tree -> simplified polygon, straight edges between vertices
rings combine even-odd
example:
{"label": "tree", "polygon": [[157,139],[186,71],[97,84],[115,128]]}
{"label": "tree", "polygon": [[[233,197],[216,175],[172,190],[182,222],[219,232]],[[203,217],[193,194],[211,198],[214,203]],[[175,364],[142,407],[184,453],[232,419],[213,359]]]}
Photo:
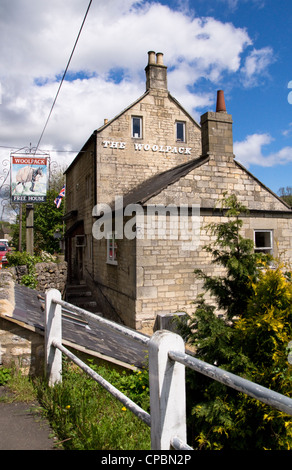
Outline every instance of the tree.
{"label": "tree", "polygon": [[278,191],[279,196],[289,205],[292,207],[292,187],[285,187],[287,188],[281,187]]}
{"label": "tree", "polygon": [[[46,202],[34,204],[34,250],[35,254],[39,254],[42,251],[46,251],[53,254],[60,251],[59,242],[60,241],[53,236],[58,232],[63,234],[63,228],[64,202],[63,200],[59,209],[58,209],[54,203],[55,198],[59,193],[64,183],[64,175],[58,172],[50,183],[50,188],[47,192],[46,198]],[[12,242],[15,247],[18,247],[19,233],[19,215],[16,223],[13,227]],[[24,209],[22,212],[22,248],[25,249],[25,221],[26,215]]]}
{"label": "tree", "polygon": [[235,196],[231,195],[223,200],[223,204],[222,209],[227,208],[225,214],[228,220],[220,224],[210,224],[208,228],[212,235],[215,235],[215,244],[203,248],[212,255],[212,263],[223,267],[226,272],[224,276],[218,277],[207,276],[202,270],[195,270],[196,275],[204,281],[204,287],[208,291],[215,297],[218,307],[226,311],[227,318],[230,320],[244,312],[246,308],[247,300],[252,292],[250,280],[255,280],[260,265],[268,260],[267,256],[260,253],[255,253],[252,240],[243,238],[240,232],[243,222],[239,215],[248,214],[247,208],[238,202]]}
{"label": "tree", "polygon": [[[42,251],[46,251],[50,253],[60,252],[59,241],[54,235],[58,232],[63,234],[63,223],[62,219],[63,215],[63,211],[61,207],[58,209],[54,203],[55,198],[59,193],[55,190],[52,189],[47,192],[46,202],[41,204],[37,204],[34,211],[34,249],[36,254]],[[63,200],[61,204],[65,204]]]}
{"label": "tree", "polygon": [[[291,315],[292,308],[291,275],[284,274],[280,268],[274,269],[269,268],[269,257],[254,253],[252,242],[243,238],[240,234],[242,222],[238,216],[247,210],[233,197],[225,198],[227,222],[209,227],[216,240],[215,245],[204,247],[213,255],[213,262],[224,268],[224,275],[215,277],[208,276],[199,270],[195,271],[196,275],[203,280],[205,290],[211,294],[215,305],[206,300],[204,295],[200,295],[195,302],[196,307],[193,315],[187,315],[183,321],[176,319],[184,339],[195,346],[197,358],[234,373],[284,394],[291,395],[291,369],[287,360],[287,345],[292,336]],[[292,418],[228,387],[192,371],[187,371],[187,401],[189,421],[188,430],[193,446],[200,449],[251,450],[267,448],[276,449],[288,449],[292,444]],[[221,317],[214,314],[218,308],[225,314]]]}

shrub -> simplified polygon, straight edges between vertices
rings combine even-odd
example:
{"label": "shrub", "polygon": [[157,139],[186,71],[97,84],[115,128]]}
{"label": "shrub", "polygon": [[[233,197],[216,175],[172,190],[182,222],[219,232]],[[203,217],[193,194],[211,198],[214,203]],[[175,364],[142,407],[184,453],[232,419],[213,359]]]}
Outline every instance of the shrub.
{"label": "shrub", "polygon": [[0,386],[2,386],[8,383],[11,377],[11,369],[3,367],[0,367]]}
{"label": "shrub", "polygon": [[7,254],[8,266],[20,266],[27,265],[27,274],[23,275],[21,280],[21,284],[22,284],[33,289],[37,288],[37,280],[35,276],[35,264],[41,261],[41,257],[32,255],[26,252],[19,252],[18,251]]}
{"label": "shrub", "polygon": [[[288,362],[288,352],[287,348],[292,336],[292,273],[275,264],[272,269],[269,264],[271,258],[254,253],[252,242],[243,238],[240,234],[242,223],[238,216],[245,210],[233,197],[228,197],[225,202],[229,209],[226,214],[229,218],[226,222],[210,226],[212,234],[216,236],[215,243],[205,248],[212,254],[214,263],[224,268],[221,276],[209,276],[201,271],[194,271],[204,282],[204,289],[210,293],[215,304],[211,306],[202,295],[195,300],[196,308],[194,314],[186,317],[180,327],[185,339],[192,343],[195,347],[197,358],[250,380],[291,398],[292,368]],[[292,448],[292,417],[193,371],[187,371],[187,401],[189,421],[188,426],[189,436],[195,448],[213,450],[221,449],[228,450],[287,450]],[[217,317],[214,312],[219,308],[223,315]]]}

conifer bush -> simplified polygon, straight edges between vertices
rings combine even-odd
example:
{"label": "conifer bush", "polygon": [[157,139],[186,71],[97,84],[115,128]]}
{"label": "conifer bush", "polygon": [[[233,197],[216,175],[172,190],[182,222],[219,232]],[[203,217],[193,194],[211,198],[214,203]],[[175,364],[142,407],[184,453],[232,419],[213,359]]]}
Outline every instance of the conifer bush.
{"label": "conifer bush", "polygon": [[[237,202],[235,195],[224,199],[227,221],[217,225],[211,225],[209,229],[216,239],[215,244],[204,248],[212,255],[214,263],[224,268],[224,276],[209,276],[199,269],[194,272],[203,281],[205,291],[212,295],[213,303],[202,294],[194,302],[195,307],[193,315],[177,318],[176,322],[185,340],[194,346],[196,357],[208,363],[212,364],[292,398],[292,367],[288,362],[288,345],[292,338],[292,293],[291,270],[284,267],[270,256],[254,252],[252,241],[243,238],[240,233],[242,222],[240,217],[247,209]],[[196,449],[219,450],[289,450],[292,446],[292,417],[283,413],[198,373],[187,370],[188,441]],[[215,315],[219,308],[222,315]]]}

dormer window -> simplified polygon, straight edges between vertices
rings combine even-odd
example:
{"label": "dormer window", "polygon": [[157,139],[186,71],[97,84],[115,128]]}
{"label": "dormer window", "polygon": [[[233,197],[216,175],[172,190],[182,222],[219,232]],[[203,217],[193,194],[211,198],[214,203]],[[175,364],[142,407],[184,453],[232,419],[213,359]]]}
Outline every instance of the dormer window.
{"label": "dormer window", "polygon": [[132,117],[132,137],[135,138],[142,138],[142,118],[140,117],[135,117]]}
{"label": "dormer window", "polygon": [[177,121],[176,124],[176,141],[181,142],[185,142],[185,122],[179,121]]}

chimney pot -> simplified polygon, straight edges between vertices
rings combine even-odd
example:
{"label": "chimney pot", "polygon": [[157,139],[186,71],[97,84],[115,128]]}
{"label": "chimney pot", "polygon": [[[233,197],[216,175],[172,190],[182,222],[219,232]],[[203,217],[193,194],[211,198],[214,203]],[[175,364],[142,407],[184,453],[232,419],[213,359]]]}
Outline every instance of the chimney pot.
{"label": "chimney pot", "polygon": [[217,93],[217,97],[216,112],[226,112],[226,108],[224,95],[224,91],[222,90],[218,90]]}
{"label": "chimney pot", "polygon": [[157,62],[156,61],[157,65],[163,65],[163,53],[159,52],[156,54]]}
{"label": "chimney pot", "polygon": [[155,52],[153,51],[149,51],[148,54],[148,64],[155,64]]}

